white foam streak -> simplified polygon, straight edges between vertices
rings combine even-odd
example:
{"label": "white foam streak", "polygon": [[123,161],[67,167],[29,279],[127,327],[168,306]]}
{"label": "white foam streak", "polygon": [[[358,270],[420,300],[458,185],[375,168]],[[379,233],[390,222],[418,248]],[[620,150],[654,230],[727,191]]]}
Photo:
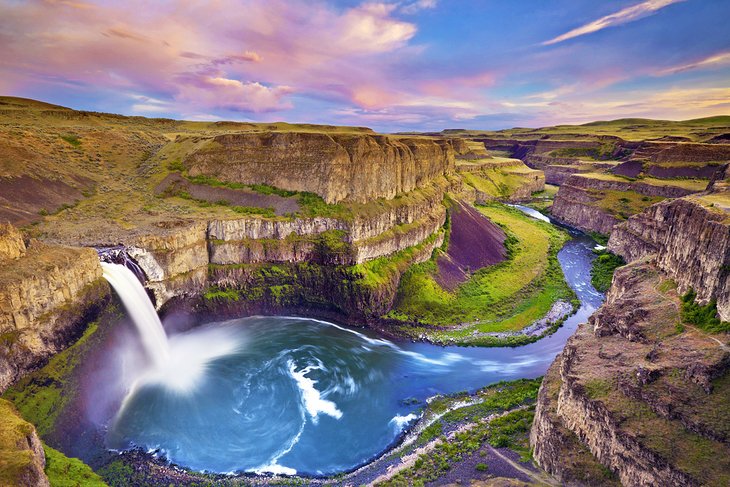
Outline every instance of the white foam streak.
{"label": "white foam streak", "polygon": [[411,413],[405,416],[397,415],[390,420],[389,424],[393,424],[398,432],[402,431],[405,427],[413,421],[419,417],[415,413]]}
{"label": "white foam streak", "polygon": [[305,409],[315,424],[320,413],[326,414],[336,419],[342,418],[342,413],[334,402],[322,398],[320,393],[315,386],[317,382],[306,375],[313,370],[321,370],[322,366],[308,366],[298,372],[293,361],[287,362],[291,377],[295,380],[300,391]]}

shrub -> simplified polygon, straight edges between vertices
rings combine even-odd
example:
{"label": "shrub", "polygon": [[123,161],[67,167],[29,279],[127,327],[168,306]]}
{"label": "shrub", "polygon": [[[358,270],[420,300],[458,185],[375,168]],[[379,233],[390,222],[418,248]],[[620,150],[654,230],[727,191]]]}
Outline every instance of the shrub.
{"label": "shrub", "polygon": [[717,316],[717,311],[716,300],[712,299],[708,304],[701,306],[695,302],[696,294],[694,290],[690,289],[681,299],[682,303],[681,308],[681,318],[684,323],[690,324],[709,332],[730,332],[730,322],[721,321]]}
{"label": "shrub", "polygon": [[70,135],[64,135],[60,136],[62,140],[66,141],[68,143],[74,147],[79,147],[81,144],[81,142],[77,135],[68,134]]}
{"label": "shrub", "polygon": [[591,271],[591,282],[595,289],[601,292],[606,292],[610,287],[613,275],[615,271],[618,267],[623,266],[625,262],[622,257],[604,250],[598,252],[598,257],[594,259]]}

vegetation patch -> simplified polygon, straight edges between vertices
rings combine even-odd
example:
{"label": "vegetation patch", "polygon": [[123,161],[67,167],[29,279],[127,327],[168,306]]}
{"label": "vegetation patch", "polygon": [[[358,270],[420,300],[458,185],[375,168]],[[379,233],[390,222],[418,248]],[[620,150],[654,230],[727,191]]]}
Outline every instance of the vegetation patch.
{"label": "vegetation patch", "polygon": [[597,256],[593,261],[591,271],[591,282],[594,288],[600,292],[605,293],[610,287],[615,270],[620,267],[626,264],[622,257],[605,250],[593,250]]}
{"label": "vegetation patch", "polygon": [[74,147],[78,147],[81,145],[81,141],[78,136],[71,134],[67,134],[65,135],[61,135],[60,138],[66,142]]}
{"label": "vegetation patch", "polygon": [[629,154],[632,151],[622,150],[618,150],[616,144],[610,143],[602,143],[599,147],[589,148],[581,147],[569,148],[563,148],[555,150],[550,153],[551,157],[568,158],[583,158],[595,160],[617,160]]}
{"label": "vegetation patch", "polygon": [[71,375],[86,350],[90,339],[98,329],[98,322],[93,322],[87,328],[83,335],[75,344],[52,357],[46,366],[28,375],[6,391],[3,397],[13,402],[24,418],[34,424],[39,434],[43,436],[51,431],[59,415],[73,396],[72,392],[75,385],[71,379]]}
{"label": "vegetation patch", "polygon": [[108,485],[90,467],[78,459],[66,457],[64,454],[44,444],[43,446],[46,459],[46,463],[45,472],[48,477],[52,487],[103,487]]}
{"label": "vegetation patch", "polygon": [[681,318],[684,323],[693,325],[706,331],[714,333],[726,332],[730,332],[730,322],[721,321],[717,316],[717,311],[716,300],[714,299],[704,306],[695,303],[696,295],[695,291],[691,289],[681,298]]}
{"label": "vegetation patch", "polygon": [[600,190],[594,189],[590,189],[586,191],[595,199],[592,205],[600,208],[605,212],[624,220],[635,214],[640,213],[650,206],[663,200],[663,197],[655,196],[646,196],[634,191]]}
{"label": "vegetation patch", "polygon": [[[454,409],[437,419],[420,433],[414,443],[404,451],[404,455],[423,445],[439,440],[430,451],[419,455],[410,467],[401,471],[387,481],[377,484],[385,486],[416,486],[437,480],[458,464],[488,445],[497,448],[508,448],[520,454],[522,461],[530,461],[529,432],[534,416],[534,405],[541,382],[540,378],[531,380],[524,379],[511,382],[502,382],[485,388],[470,396],[462,394],[437,398],[430,403],[423,417],[426,422],[440,411],[452,409],[467,398],[477,404]],[[489,465],[480,461],[475,467],[478,471],[489,471]]]}
{"label": "vegetation patch", "polygon": [[436,278],[437,267],[434,259],[410,268],[402,277],[395,307],[386,317],[403,322],[401,331],[412,336],[426,335],[434,341],[488,345],[504,344],[505,340],[495,340],[493,336],[479,337],[479,333],[518,331],[544,316],[558,299],[570,301],[575,297],[564,279],[557,258],[557,252],[569,238],[566,233],[546,223],[530,218],[518,210],[496,203],[478,208],[482,213],[500,226],[508,236],[505,242],[508,258],[499,264],[475,270],[468,280],[451,293],[438,286]]}
{"label": "vegetation patch", "polygon": [[478,172],[461,172],[462,176],[465,182],[479,191],[495,199],[507,199],[513,195],[515,191],[527,184],[531,183],[533,176],[531,175],[537,172],[528,169],[529,172],[520,170],[520,167],[508,167],[502,168],[491,168],[482,170]]}

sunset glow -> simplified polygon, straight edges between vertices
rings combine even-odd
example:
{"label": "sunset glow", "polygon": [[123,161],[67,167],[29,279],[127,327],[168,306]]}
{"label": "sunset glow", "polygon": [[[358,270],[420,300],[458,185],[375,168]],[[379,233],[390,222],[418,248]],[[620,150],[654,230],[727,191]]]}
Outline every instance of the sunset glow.
{"label": "sunset glow", "polygon": [[683,119],[730,113],[730,2],[719,0],[630,0],[602,2],[567,0],[505,2],[493,0],[408,0],[387,2],[275,0],[243,0],[138,2],[50,0],[1,0],[0,11],[0,94],[33,98],[82,109],[148,116],[209,120],[224,119],[366,125],[382,131],[435,130],[452,127],[485,129],[569,123],[624,117]]}

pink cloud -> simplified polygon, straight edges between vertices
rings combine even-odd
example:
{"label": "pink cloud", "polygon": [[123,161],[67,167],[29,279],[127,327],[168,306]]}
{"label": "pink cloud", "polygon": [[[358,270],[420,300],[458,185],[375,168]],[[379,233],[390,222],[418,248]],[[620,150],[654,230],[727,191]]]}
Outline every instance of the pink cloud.
{"label": "pink cloud", "polygon": [[393,17],[393,6],[385,3],[367,3],[341,11],[320,2],[269,0],[219,0],[213,9],[205,2],[150,3],[139,0],[115,4],[36,0],[17,4],[0,4],[0,15],[9,34],[0,55],[0,69],[6,78],[28,83],[47,84],[52,77],[81,85],[91,85],[133,93],[154,93],[167,98],[172,107],[181,106],[187,111],[220,108],[256,112],[283,110],[292,106],[288,96],[296,90],[322,97],[357,102],[353,89],[355,79],[362,86],[380,87],[391,83],[377,66],[383,53],[393,54],[406,47],[416,31],[415,25]]}
{"label": "pink cloud", "polygon": [[606,28],[622,25],[629,22],[635,21],[652,14],[668,6],[684,0],[647,0],[605,16],[574,29],[542,43],[544,45],[550,45],[554,44],[585,35],[600,31]]}

